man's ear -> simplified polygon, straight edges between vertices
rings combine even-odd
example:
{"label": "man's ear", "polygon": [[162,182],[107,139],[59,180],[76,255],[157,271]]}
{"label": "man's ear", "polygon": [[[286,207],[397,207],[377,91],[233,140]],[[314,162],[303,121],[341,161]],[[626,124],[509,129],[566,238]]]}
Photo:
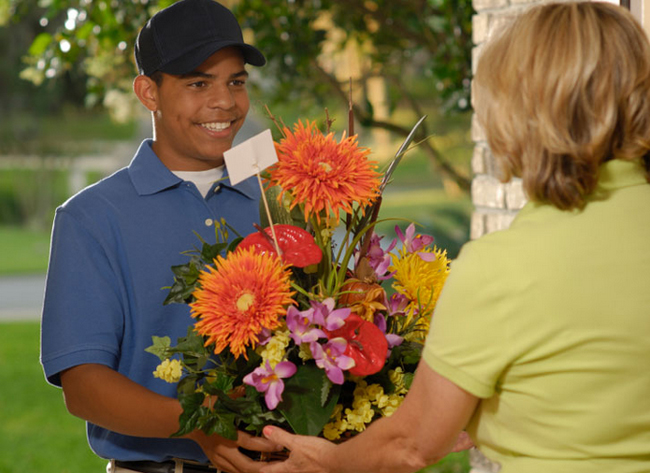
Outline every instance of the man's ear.
{"label": "man's ear", "polygon": [[145,75],[139,75],[134,79],[133,88],[135,93],[139,100],[146,108],[152,112],[158,111],[158,87],[154,80]]}

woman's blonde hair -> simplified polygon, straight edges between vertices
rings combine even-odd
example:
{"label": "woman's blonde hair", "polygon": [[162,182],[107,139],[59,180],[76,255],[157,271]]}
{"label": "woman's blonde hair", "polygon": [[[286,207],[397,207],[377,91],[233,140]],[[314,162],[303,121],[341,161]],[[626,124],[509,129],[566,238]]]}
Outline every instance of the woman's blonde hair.
{"label": "woman's blonde hair", "polygon": [[550,203],[561,209],[583,208],[586,196],[595,189],[600,164],[610,159],[634,160],[643,156],[647,178],[650,183],[650,45],[644,32],[627,10],[605,3],[581,2],[573,3],[547,4],[529,9],[511,23],[502,34],[489,42],[481,54],[474,80],[474,105],[479,121],[485,130],[489,146],[501,165],[504,181],[513,176],[521,177],[525,191],[531,200]]}

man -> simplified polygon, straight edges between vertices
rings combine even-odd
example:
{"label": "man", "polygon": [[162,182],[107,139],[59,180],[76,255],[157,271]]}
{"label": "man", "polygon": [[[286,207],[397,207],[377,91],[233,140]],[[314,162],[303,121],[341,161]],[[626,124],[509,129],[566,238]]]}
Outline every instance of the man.
{"label": "man", "polygon": [[145,351],[153,335],[184,336],[192,320],[185,305],[162,306],[165,295],[161,288],[172,284],[171,266],[187,262],[180,252],[197,245],[196,231],[207,242],[215,240],[214,223],[223,218],[243,235],[254,231],[253,223],[258,221],[259,187],[247,181],[232,187],[228,179],[222,180],[223,156],[243,124],[249,108],[245,63],[261,67],[266,60],[260,51],[244,43],[240,28],[231,11],[211,0],[182,0],[153,16],[137,37],[135,53],[140,75],[134,80],[134,90],[141,103],[152,113],[154,138],[143,142],[130,165],[75,196],[56,210],[42,324],[42,362],[48,382],[62,387],[67,408],[73,414],[88,421],[89,445],[99,456],[110,460],[108,471],[178,472],[215,471],[209,464],[232,473],[256,472],[260,466],[237,449],[274,451],[274,444],[241,432],[237,442],[195,431],[183,438],[168,438],[179,429],[178,417],[182,410],[175,396],[175,387],[152,376],[159,360]]}

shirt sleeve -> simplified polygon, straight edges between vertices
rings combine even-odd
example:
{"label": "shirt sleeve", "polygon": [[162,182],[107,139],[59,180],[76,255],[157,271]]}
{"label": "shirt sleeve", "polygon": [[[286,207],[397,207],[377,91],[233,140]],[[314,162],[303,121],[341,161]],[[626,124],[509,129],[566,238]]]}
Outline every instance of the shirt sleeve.
{"label": "shirt sleeve", "polygon": [[503,282],[493,276],[499,271],[481,257],[481,247],[477,241],[466,244],[457,258],[452,264],[450,273],[435,310],[430,330],[424,347],[423,358],[428,366],[463,389],[480,398],[489,398],[495,393],[500,376],[509,362],[508,344],[504,340],[507,335],[507,325],[503,320],[502,304],[507,303],[507,293],[503,287]]}
{"label": "shirt sleeve", "polygon": [[47,380],[52,384],[60,386],[60,373],[66,369],[85,363],[97,363],[116,369],[124,323],[124,310],[120,295],[122,291],[116,276],[117,262],[110,257],[106,245],[102,243],[97,229],[81,224],[82,220],[63,209],[58,209],[53,227],[50,260],[46,284],[41,333],[41,360]]}

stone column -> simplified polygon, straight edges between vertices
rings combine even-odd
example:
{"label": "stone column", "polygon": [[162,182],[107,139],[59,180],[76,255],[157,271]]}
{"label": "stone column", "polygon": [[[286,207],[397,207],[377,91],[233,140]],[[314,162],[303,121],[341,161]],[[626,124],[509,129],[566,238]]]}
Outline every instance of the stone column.
{"label": "stone column", "polygon": [[[484,133],[474,116],[472,124],[472,138],[475,144],[472,162],[472,169],[474,176],[472,183],[472,198],[475,208],[471,222],[470,238],[474,239],[491,232],[507,228],[526,201],[520,179],[515,179],[507,183],[501,183],[498,178],[498,169],[487,144]],[[510,20],[524,9],[533,4],[540,3],[540,0],[473,0],[473,5],[476,12],[473,18],[473,40],[474,46],[472,62],[475,68],[483,46],[493,31],[498,31]]]}

